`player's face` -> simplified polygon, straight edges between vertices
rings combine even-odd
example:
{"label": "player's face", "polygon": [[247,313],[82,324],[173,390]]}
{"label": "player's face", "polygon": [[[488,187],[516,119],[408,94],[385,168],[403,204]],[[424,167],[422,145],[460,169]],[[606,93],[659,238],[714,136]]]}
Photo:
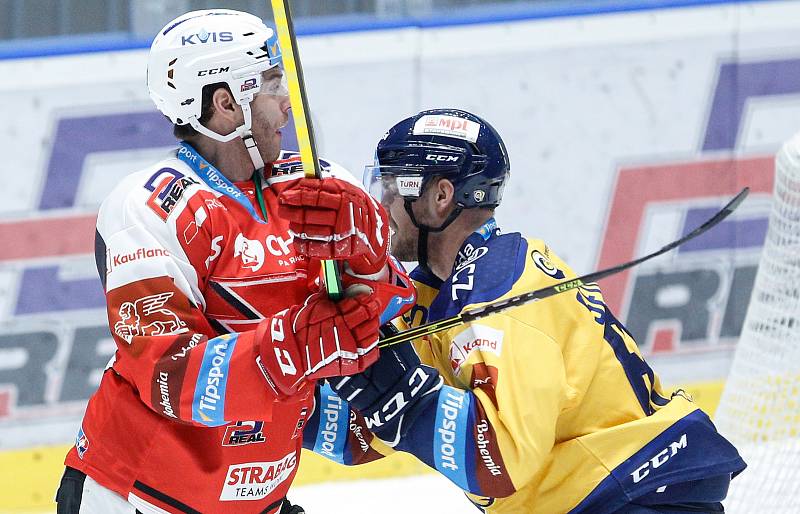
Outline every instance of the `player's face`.
{"label": "player's face", "polygon": [[[412,222],[404,206],[404,199],[397,193],[396,186],[394,189],[385,187],[381,201],[389,216],[390,229],[393,231],[390,252],[398,259],[405,262],[412,262],[417,260],[418,233],[418,229]],[[416,215],[416,201],[412,205]]]}
{"label": "player's face", "polygon": [[251,103],[252,115],[252,132],[264,162],[273,162],[279,157],[281,148],[281,129],[287,124],[288,120],[290,104],[285,80],[281,69],[276,67],[263,73],[261,90],[255,97]]}

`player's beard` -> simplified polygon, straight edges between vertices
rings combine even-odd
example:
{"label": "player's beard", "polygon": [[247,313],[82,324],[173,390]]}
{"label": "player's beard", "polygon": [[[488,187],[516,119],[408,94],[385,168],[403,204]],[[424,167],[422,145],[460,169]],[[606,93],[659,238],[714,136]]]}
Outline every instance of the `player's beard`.
{"label": "player's beard", "polygon": [[408,229],[399,231],[392,227],[391,250],[392,255],[399,260],[405,262],[413,262],[418,260],[418,229]]}
{"label": "player's beard", "polygon": [[278,159],[280,155],[282,136],[275,133],[286,125],[288,118],[278,114],[278,119],[271,120],[269,116],[265,113],[260,113],[256,116],[254,111],[253,128],[253,132],[261,156],[265,163],[271,163]]}

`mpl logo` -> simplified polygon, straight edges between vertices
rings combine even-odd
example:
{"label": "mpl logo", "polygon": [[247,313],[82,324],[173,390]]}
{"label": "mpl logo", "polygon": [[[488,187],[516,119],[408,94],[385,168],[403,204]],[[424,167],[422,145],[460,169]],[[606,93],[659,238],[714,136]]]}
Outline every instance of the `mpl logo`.
{"label": "mpl logo", "polygon": [[[606,302],[621,317],[646,354],[729,349],[738,338],[744,321],[767,228],[774,171],[774,154],[739,156],[735,151],[741,127],[745,124],[746,102],[754,98],[800,92],[800,77],[796,72],[800,59],[749,63],[723,63],[720,67],[699,156],[691,161],[620,168],[618,174],[597,267],[603,269],[653,251],[696,228],[746,185],[751,189],[750,196],[737,212],[707,233],[660,258],[601,281]],[[761,98],[758,105],[768,104],[767,99]],[[797,129],[787,127],[788,134]]]}
{"label": "mpl logo", "polygon": [[452,137],[469,141],[473,143],[477,141],[481,126],[477,122],[455,116],[445,115],[426,115],[417,120],[413,129],[413,135],[439,135]]}

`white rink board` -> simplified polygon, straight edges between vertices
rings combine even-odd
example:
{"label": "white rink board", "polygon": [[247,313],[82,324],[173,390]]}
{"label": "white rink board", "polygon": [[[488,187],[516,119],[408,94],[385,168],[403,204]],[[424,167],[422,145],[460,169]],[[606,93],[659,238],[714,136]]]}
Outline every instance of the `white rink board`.
{"label": "white rink board", "polygon": [[[358,174],[371,159],[375,143],[392,123],[423,108],[455,106],[471,110],[491,121],[504,138],[511,156],[512,175],[498,219],[505,231],[519,231],[543,239],[579,273],[593,271],[602,260],[603,242],[622,233],[638,256],[658,242],[675,239],[692,209],[718,207],[747,175],[736,166],[739,159],[767,158],[799,127],[800,91],[791,75],[776,74],[777,91],[759,81],[760,63],[774,71],[777,62],[800,60],[800,2],[737,4],[428,29],[412,28],[303,37],[300,43],[321,155],[340,162]],[[0,148],[5,158],[0,189],[0,225],[93,213],[104,195],[123,174],[153,160],[172,145],[168,137],[152,137],[154,111],[145,89],[145,50],[0,61],[0,92],[4,98]],[[85,254],[13,260],[0,255],[0,363],[0,449],[69,441],[75,432],[90,383],[64,390],[77,377],[96,379],[112,348],[102,334],[105,313],[95,302],[66,294],[71,284],[96,281],[90,249]],[[720,379],[726,375],[736,335],[724,309],[743,310],[750,289],[730,287],[736,270],[752,268],[758,260],[759,244],[736,248],[737,236],[718,247],[660,259],[640,271],[652,275],[690,271],[678,284],[657,292],[654,302],[665,309],[686,297],[686,287],[705,277],[720,291],[702,303],[704,318],[691,329],[700,336],[660,350],[649,360],[668,383]],[[641,219],[611,223],[613,211],[629,201],[614,201],[624,169],[655,165],[704,163],[708,160],[730,162],[731,173],[679,187],[687,197],[646,203]],[[738,64],[740,95],[748,98],[738,116],[734,102],[721,114],[712,110],[729,64]],[[13,345],[19,334],[37,333],[55,349],[42,358]],[[32,293],[29,284],[55,283],[62,288],[53,291],[77,303],[44,309],[49,292]],[[743,221],[758,221],[770,206],[767,190],[751,195]],[[621,298],[620,318],[629,319],[644,302],[629,307],[635,289],[630,283]],[[78,166],[74,192],[62,197],[52,184],[67,181],[69,166]],[[698,187],[720,179],[727,192],[695,196]],[[629,203],[652,194],[656,186],[644,179]],[[705,145],[709,133],[732,133],[729,144]],[[668,320],[661,322],[677,338],[692,327]],[[100,129],[87,136],[65,120]],[[111,129],[86,121],[92,116],[113,121]],[[74,330],[94,328],[93,339],[79,339]],[[124,147],[127,139],[139,141],[134,149]],[[641,220],[641,232],[629,229]],[[645,354],[655,348],[645,340]]]}
{"label": "white rink board", "polygon": [[[462,514],[474,514],[479,512],[466,498],[461,491],[445,478],[437,474],[426,474],[407,478],[329,482],[321,484],[292,487],[288,496],[293,503],[301,506],[310,514],[427,514],[431,513]],[[40,512],[40,514],[56,514],[53,510]]]}

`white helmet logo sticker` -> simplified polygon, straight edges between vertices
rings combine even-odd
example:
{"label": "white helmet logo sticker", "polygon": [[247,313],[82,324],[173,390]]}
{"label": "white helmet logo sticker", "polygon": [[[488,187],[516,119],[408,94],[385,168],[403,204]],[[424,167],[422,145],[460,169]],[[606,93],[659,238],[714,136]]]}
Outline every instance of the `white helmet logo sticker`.
{"label": "white helmet logo sticker", "polygon": [[422,176],[398,176],[396,180],[398,192],[401,196],[419,196],[423,178]]}
{"label": "white helmet logo sticker", "polygon": [[483,202],[485,198],[486,194],[483,190],[475,190],[473,193],[473,197],[476,202],[479,203]]}
{"label": "white helmet logo sticker", "polygon": [[415,124],[413,130],[413,135],[438,135],[456,138],[465,140],[476,143],[480,130],[480,124],[474,121],[454,116],[444,115],[424,115]]}

